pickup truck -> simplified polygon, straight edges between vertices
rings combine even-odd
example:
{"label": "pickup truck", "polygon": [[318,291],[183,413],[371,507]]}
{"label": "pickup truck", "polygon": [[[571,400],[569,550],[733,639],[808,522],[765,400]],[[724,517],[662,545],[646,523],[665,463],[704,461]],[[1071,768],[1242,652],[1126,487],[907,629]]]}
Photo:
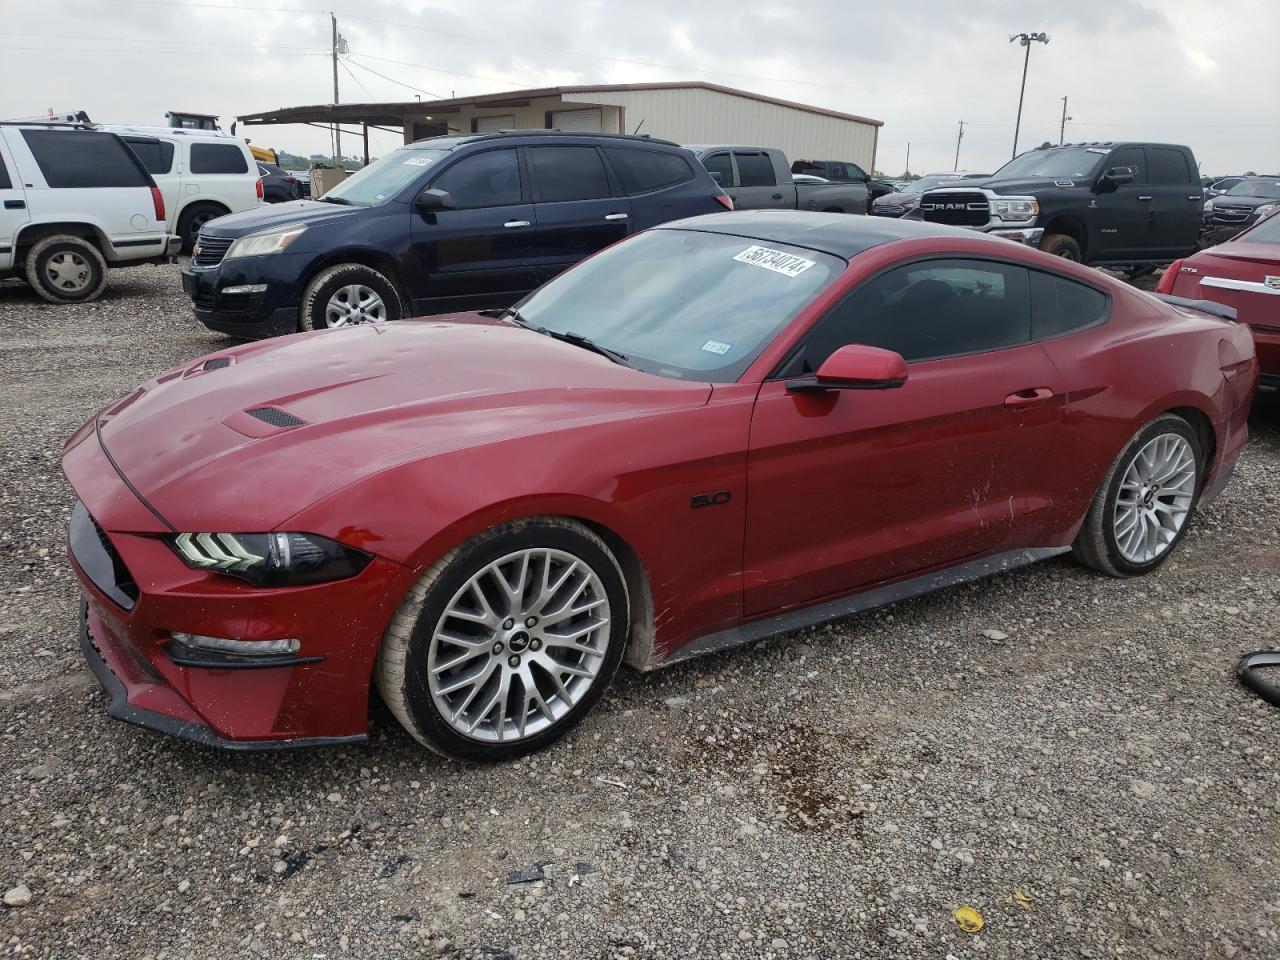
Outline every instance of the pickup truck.
{"label": "pickup truck", "polygon": [[733,201],[736,209],[786,209],[864,214],[868,209],[869,197],[867,186],[864,182],[841,183],[796,183],[793,179],[789,162],[781,150],[755,146],[709,145],[686,145]]}
{"label": "pickup truck", "polygon": [[1048,144],[1019,155],[987,179],[937,187],[924,193],[917,208],[905,218],[967,227],[1034,246],[1046,252],[1078,262],[1126,270],[1137,276],[1197,250],[1203,202],[1195,158],[1187,146],[1140,142],[1093,142],[1058,146]]}

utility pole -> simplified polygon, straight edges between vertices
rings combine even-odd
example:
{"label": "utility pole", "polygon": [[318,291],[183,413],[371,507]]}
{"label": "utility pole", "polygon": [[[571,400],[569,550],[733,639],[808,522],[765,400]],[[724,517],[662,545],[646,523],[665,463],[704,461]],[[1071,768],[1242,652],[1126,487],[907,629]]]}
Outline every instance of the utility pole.
{"label": "utility pole", "polygon": [[904,172],[909,176],[910,172],[910,149],[911,145],[908,141],[906,152],[906,168]]}
{"label": "utility pole", "polygon": [[1060,129],[1060,145],[1064,144],[1065,132],[1065,123],[1073,118],[1067,115],[1068,100],[1068,96],[1061,97],[1063,104],[1062,117]]}
{"label": "utility pole", "polygon": [[959,130],[957,138],[955,160],[953,166],[953,170],[959,170],[959,160],[960,146],[964,133],[965,122],[961,119],[959,122]]}
{"label": "utility pole", "polygon": [[1029,53],[1032,42],[1039,42],[1047,45],[1050,39],[1048,34],[1041,32],[1029,33],[1010,34],[1009,39],[1010,43],[1016,40],[1025,48],[1024,63],[1015,131],[1012,156],[1017,157],[1017,148],[1020,130],[1020,123],[1025,91],[1025,87],[1029,63]]}
{"label": "utility pole", "polygon": [[[331,50],[333,82],[333,102],[335,106],[339,103],[338,58],[338,43],[339,39],[335,14],[331,12],[332,43]],[[340,128],[335,118],[334,129],[334,147],[335,151],[334,162],[335,169],[340,166],[342,153],[341,149]]]}

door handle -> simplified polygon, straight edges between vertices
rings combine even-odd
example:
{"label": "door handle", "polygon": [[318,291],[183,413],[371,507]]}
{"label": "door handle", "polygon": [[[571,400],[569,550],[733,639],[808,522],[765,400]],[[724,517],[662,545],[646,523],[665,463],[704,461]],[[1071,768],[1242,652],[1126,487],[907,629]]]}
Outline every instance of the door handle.
{"label": "door handle", "polygon": [[1204,202],[1204,197],[1199,195],[1190,195],[1186,198],[1190,201],[1195,201]]}
{"label": "door handle", "polygon": [[1152,200],[1152,195],[1139,195],[1136,199],[1140,201],[1148,201]]}
{"label": "door handle", "polygon": [[25,200],[15,199],[4,200],[4,209],[25,209]]}
{"label": "door handle", "polygon": [[628,213],[610,213],[603,218],[607,221],[620,221],[628,219]]}
{"label": "door handle", "polygon": [[772,199],[779,200],[783,198],[783,194],[779,193],[772,194]]}
{"label": "door handle", "polygon": [[1029,388],[1009,394],[1004,401],[1005,406],[1011,408],[1025,407],[1040,403],[1050,399],[1056,395],[1051,388],[1040,387],[1038,388]]}
{"label": "door handle", "polygon": [[511,220],[504,223],[504,228],[518,228],[530,226],[530,222],[526,220]]}

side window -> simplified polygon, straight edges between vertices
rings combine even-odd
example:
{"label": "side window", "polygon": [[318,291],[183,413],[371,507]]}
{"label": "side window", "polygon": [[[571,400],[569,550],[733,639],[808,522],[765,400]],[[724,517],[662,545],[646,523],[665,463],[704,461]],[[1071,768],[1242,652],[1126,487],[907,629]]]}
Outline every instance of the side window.
{"label": "side window", "polygon": [[835,349],[854,342],[893,350],[912,362],[996,350],[1027,343],[1031,341],[1031,325],[1028,271],[1022,267],[983,261],[957,260],[928,260],[895,268],[860,285],[821,319],[802,347],[803,372],[814,372]]}
{"label": "side window", "polygon": [[619,147],[606,147],[605,152],[626,194],[640,194],[692,180],[693,172],[685,158],[679,155]]}
{"label": "side window", "polygon": [[468,209],[519,204],[522,200],[520,173],[516,151],[512,149],[490,151],[465,157],[448,168],[431,183],[431,187],[448,191],[456,208]]}
{"label": "side window", "polygon": [[703,157],[701,162],[709,172],[718,176],[718,182],[720,186],[725,187],[735,186],[733,174],[731,156],[727,153],[718,153]]}
{"label": "side window", "polygon": [[4,161],[3,155],[0,153],[0,189],[12,189],[12,183]]}
{"label": "side window", "polygon": [[744,187],[775,186],[776,182],[772,161],[768,155],[763,153],[735,153],[735,157],[738,167],[740,182],[739,186]]}
{"label": "side window", "polygon": [[1193,182],[1185,155],[1180,151],[1167,148],[1149,147],[1147,153],[1149,167],[1148,176],[1149,182],[1155,184],[1187,184]]}
{"label": "side window", "polygon": [[867,174],[858,165],[851,163],[845,164],[846,172],[846,176],[852,181],[864,180],[868,179]]}
{"label": "side window", "polygon": [[151,174],[166,174],[170,172],[173,165],[174,149],[173,145],[167,142],[153,138],[143,138],[126,137],[122,138]]}
{"label": "side window", "polygon": [[1032,309],[1032,337],[1036,340],[1048,339],[1088,327],[1106,319],[1109,303],[1105,294],[1085,284],[1047,273],[1032,271],[1030,275],[1030,290]]}
{"label": "side window", "polygon": [[216,143],[192,143],[190,150],[190,173],[195,174],[241,174],[249,172],[249,168],[243,152],[236,144]]}
{"label": "side window", "polygon": [[1147,161],[1143,147],[1122,147],[1112,152],[1106,160],[1103,169],[1109,169],[1113,167],[1129,167],[1135,170],[1134,184],[1144,184],[1148,182],[1147,175]]}
{"label": "side window", "polygon": [[528,157],[538,186],[538,199],[542,202],[559,202],[606,198],[611,196],[612,192],[603,162],[595,147],[587,146],[552,147],[529,147]]}
{"label": "side window", "polygon": [[89,188],[144,187],[149,185],[149,178],[137,159],[121,140],[113,134],[94,131],[65,131],[52,129],[22,130],[22,135],[48,185],[53,188]]}

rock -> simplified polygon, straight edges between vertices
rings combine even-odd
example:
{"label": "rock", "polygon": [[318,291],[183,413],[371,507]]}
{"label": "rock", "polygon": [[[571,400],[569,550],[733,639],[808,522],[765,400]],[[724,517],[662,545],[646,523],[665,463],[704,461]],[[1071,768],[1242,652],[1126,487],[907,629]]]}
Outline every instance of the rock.
{"label": "rock", "polygon": [[184,879],[179,882],[177,889],[179,893],[185,893],[189,890],[190,886],[190,882],[188,879]]}
{"label": "rock", "polygon": [[773,938],[771,942],[771,947],[775,950],[786,950],[788,947],[788,943],[785,939],[779,938]]}
{"label": "rock", "polygon": [[23,883],[7,890],[3,897],[3,902],[6,907],[23,907],[30,903],[32,896],[31,890]]}
{"label": "rock", "polygon": [[754,938],[753,934],[748,929],[742,929],[737,933],[738,940],[744,943],[752,942]]}
{"label": "rock", "polygon": [[716,788],[716,795],[724,799],[734,799],[738,796],[738,791],[736,787],[731,785],[724,785]]}
{"label": "rock", "polygon": [[941,851],[943,848],[943,841],[939,838],[935,838],[930,841],[930,846],[935,850]]}
{"label": "rock", "polygon": [[1131,786],[1131,790],[1139,799],[1148,800],[1153,798],[1157,791],[1156,785],[1144,780],[1134,780]]}
{"label": "rock", "polygon": [[46,763],[42,763],[33,766],[28,769],[26,773],[27,780],[45,780],[51,778],[54,774],[54,767]]}
{"label": "rock", "polygon": [[1001,630],[995,629],[987,629],[983,631],[983,636],[994,641],[1003,641],[1009,639],[1009,635]]}

